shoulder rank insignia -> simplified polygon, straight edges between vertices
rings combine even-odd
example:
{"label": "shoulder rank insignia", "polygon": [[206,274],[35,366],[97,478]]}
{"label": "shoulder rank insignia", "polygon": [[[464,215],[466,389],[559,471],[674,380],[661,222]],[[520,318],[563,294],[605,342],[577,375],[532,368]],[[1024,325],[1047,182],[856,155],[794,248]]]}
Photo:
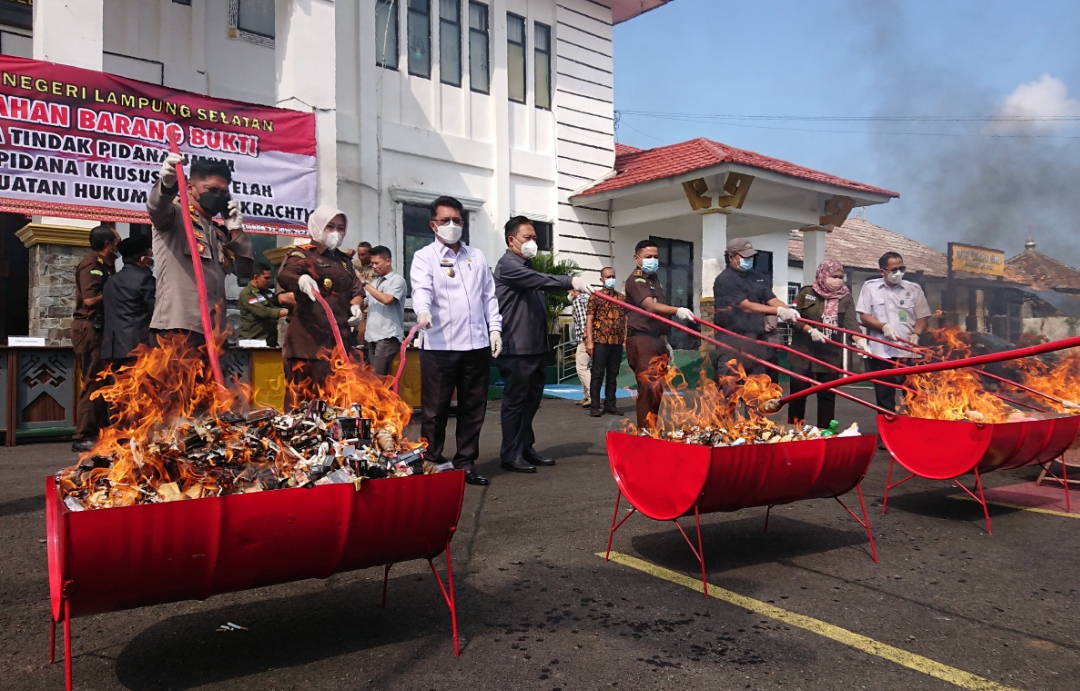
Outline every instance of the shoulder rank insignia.
{"label": "shoulder rank insignia", "polygon": [[100,264],[104,264],[104,259],[100,257],[97,258],[97,263]]}
{"label": "shoulder rank insignia", "polygon": [[93,269],[89,272],[93,275],[102,276],[103,272],[99,270],[95,269]]}
{"label": "shoulder rank insignia", "polygon": [[301,258],[305,258],[306,255],[302,252],[297,251],[294,251],[290,252],[289,256]]}
{"label": "shoulder rank insignia", "polygon": [[646,281],[646,279],[642,278],[638,277],[640,278],[635,278],[635,282],[640,282],[645,283]]}

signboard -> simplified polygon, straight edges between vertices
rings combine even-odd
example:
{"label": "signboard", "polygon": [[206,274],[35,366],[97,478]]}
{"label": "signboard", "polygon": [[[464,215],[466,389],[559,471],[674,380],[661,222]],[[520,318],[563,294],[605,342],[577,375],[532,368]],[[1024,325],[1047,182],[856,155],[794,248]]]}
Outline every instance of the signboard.
{"label": "signboard", "polygon": [[316,154],[314,114],[216,99],[80,68],[0,55],[0,211],[149,224],[145,204],[168,149],[168,135],[176,135],[189,162],[201,158],[224,160],[233,172],[232,197],[240,202],[247,233],[306,235],[306,220],[316,201]]}
{"label": "signboard", "polygon": [[949,267],[950,274],[956,273],[971,274],[983,276],[1003,277],[1005,260],[1004,251],[956,243],[949,243],[948,247]]}

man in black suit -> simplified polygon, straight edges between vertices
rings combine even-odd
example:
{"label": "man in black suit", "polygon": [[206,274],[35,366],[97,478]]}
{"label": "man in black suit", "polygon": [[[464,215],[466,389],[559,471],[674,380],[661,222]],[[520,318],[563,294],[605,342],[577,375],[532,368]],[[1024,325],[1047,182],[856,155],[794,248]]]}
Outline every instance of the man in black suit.
{"label": "man in black suit", "polygon": [[135,358],[130,354],[140,344],[151,345],[149,328],[154,309],[156,293],[156,283],[151,269],[154,263],[151,239],[146,236],[132,236],[120,242],[118,248],[123,260],[123,268],[112,277],[103,290],[105,313],[101,355],[102,360],[114,367],[132,363]]}

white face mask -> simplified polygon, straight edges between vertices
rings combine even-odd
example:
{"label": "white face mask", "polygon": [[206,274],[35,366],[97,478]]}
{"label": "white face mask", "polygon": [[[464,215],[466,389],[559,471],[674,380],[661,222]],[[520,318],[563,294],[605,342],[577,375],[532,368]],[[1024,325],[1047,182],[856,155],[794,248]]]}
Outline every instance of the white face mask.
{"label": "white face mask", "polygon": [[536,242],[532,240],[523,243],[520,247],[522,256],[526,259],[531,259],[536,257],[538,253],[538,246]]}
{"label": "white face mask", "polygon": [[436,234],[438,238],[446,244],[451,245],[455,244],[460,241],[463,230],[463,226],[450,222],[443,225],[436,226]]}
{"label": "white face mask", "polygon": [[336,232],[327,232],[324,236],[324,244],[328,250],[335,250],[340,246],[343,239],[343,235]]}
{"label": "white face mask", "polygon": [[905,273],[902,271],[897,270],[887,273],[885,277],[887,282],[891,285],[898,285],[903,280]]}

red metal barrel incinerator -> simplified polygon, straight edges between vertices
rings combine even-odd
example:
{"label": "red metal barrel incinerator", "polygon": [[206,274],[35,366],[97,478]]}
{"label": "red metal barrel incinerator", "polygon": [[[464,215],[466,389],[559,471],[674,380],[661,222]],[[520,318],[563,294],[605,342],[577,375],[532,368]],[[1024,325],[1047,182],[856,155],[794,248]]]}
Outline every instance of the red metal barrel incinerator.
{"label": "red metal barrel incinerator", "polygon": [[[1001,423],[983,423],[926,419],[897,415],[878,415],[877,422],[879,434],[892,457],[881,512],[886,511],[888,490],[914,477],[952,481],[983,506],[988,534],[991,530],[990,519],[982,487],[981,475],[987,472],[1012,469],[1032,465],[1047,466],[1062,455],[1080,434],[1080,416],[1056,416]],[[891,479],[893,460],[904,467],[911,474],[894,484]],[[959,478],[969,474],[974,474],[975,491],[962,484]],[[1064,482],[1065,496],[1068,504],[1068,483]]]}
{"label": "red metal barrel incinerator", "polygon": [[[877,558],[860,485],[876,450],[877,437],[873,435],[825,438],[767,444],[715,447],[661,440],[618,432],[608,432],[607,445],[611,470],[619,489],[608,542],[609,554],[614,533],[636,510],[653,520],[674,522],[701,565],[704,591],[707,598],[707,586],[700,530],[700,515],[713,512],[728,512],[756,506],[770,507],[805,499],[834,498],[866,529],[873,558]],[[694,515],[698,542],[696,548],[677,521],[680,517]],[[839,498],[853,489],[858,490],[862,519]],[[620,499],[625,496],[633,510],[617,523]]]}
{"label": "red metal barrel incinerator", "polygon": [[[459,519],[464,491],[464,471],[448,472],[364,481],[359,491],[351,485],[327,485],[304,489],[287,489],[200,499],[73,512],[65,506],[51,476],[46,482],[46,512],[53,635],[50,658],[54,647],[56,622],[64,623],[66,682],[72,688],[70,618],[175,601],[205,599],[213,595],[312,578],[326,578],[336,573],[384,565],[383,599],[385,603],[387,573],[393,563],[426,558],[450,610],[455,649],[459,653],[449,544]],[[445,588],[432,560],[445,551],[448,582]]]}

